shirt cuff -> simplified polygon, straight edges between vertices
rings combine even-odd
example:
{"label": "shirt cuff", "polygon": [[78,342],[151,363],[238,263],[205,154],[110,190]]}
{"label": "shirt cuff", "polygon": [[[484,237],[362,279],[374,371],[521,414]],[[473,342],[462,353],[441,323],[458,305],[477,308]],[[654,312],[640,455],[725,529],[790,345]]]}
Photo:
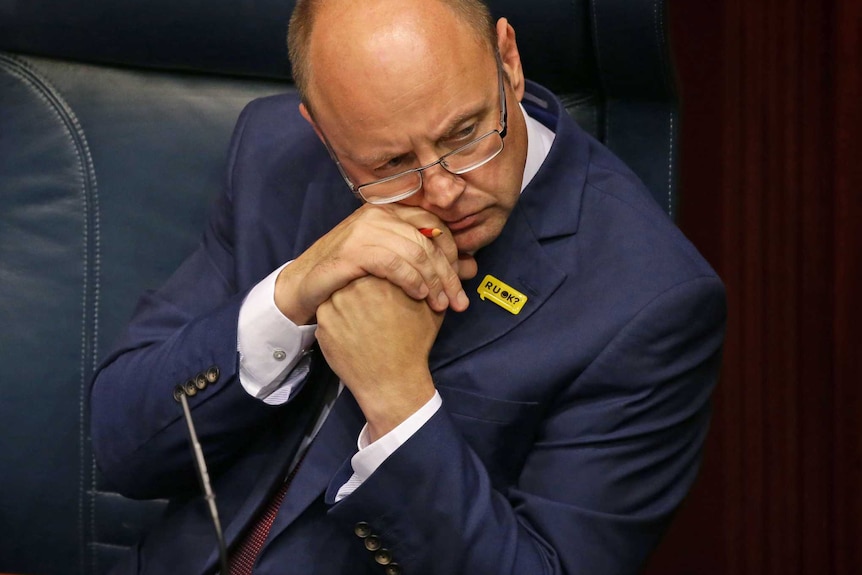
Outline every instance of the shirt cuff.
{"label": "shirt cuff", "polygon": [[[279,273],[288,262],[274,271],[260,282],[247,294],[239,311],[237,346],[239,354],[239,379],[244,389],[251,395],[268,403],[284,403],[298,391],[308,371],[309,361],[305,354],[314,343],[316,325],[299,326],[281,313],[274,301],[275,284]],[[287,374],[292,375],[285,381]]]}
{"label": "shirt cuff", "polygon": [[417,432],[438,410],[442,404],[442,398],[435,389],[435,394],[427,403],[396,427],[373,443],[369,443],[367,424],[361,430],[357,443],[359,451],[352,457],[351,462],[354,472],[352,476],[338,491],[335,498],[336,503],[351,494],[356,489],[393,453]]}

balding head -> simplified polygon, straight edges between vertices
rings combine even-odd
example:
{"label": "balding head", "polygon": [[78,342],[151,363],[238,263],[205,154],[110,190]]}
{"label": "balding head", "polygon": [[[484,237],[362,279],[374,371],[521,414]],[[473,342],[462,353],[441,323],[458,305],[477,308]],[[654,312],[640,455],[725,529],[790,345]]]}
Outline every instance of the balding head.
{"label": "balding head", "polygon": [[343,60],[337,68],[352,74],[397,74],[398,65],[410,65],[403,56],[417,55],[422,50],[426,56],[432,54],[427,43],[444,44],[450,42],[454,34],[465,35],[492,52],[496,43],[496,31],[490,13],[481,0],[298,0],[290,22],[288,41],[289,54],[295,83],[304,102],[309,106],[315,72],[335,57]]}
{"label": "balding head", "polygon": [[[295,77],[303,98],[300,111],[336,160],[349,187],[362,186],[435,161],[440,157],[495,132],[500,137],[505,123],[505,142],[495,157],[462,175],[439,168],[427,171],[417,191],[397,203],[420,207],[438,216],[453,234],[459,250],[472,253],[498,236],[519,195],[526,154],[526,125],[517,105],[523,95],[524,80],[513,29],[503,17],[492,27],[485,7],[473,0],[300,0],[291,24],[290,41]],[[476,18],[465,17],[465,10],[478,9]],[[504,109],[510,110],[508,122],[504,122]]]}

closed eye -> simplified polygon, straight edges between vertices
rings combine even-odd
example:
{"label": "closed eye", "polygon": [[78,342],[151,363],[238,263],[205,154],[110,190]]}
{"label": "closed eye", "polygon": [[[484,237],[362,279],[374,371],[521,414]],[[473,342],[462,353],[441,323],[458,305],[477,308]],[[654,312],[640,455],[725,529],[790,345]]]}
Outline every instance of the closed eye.
{"label": "closed eye", "polygon": [[468,142],[476,132],[476,124],[474,123],[456,132],[449,137],[449,141],[455,144],[460,145]]}
{"label": "closed eye", "polygon": [[406,169],[407,161],[407,155],[399,155],[391,158],[377,167],[374,172],[383,173],[392,173],[402,169]]}

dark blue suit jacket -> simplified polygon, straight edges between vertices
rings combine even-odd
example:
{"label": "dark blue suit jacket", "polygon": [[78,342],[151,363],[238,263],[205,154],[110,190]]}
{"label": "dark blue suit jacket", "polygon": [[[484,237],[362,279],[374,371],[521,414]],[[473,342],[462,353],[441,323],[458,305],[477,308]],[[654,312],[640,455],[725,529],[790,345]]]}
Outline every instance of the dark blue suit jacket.
{"label": "dark blue suit jacket", "polygon": [[[550,155],[521,197],[499,239],[476,254],[480,274],[464,286],[472,302],[465,313],[448,313],[430,357],[432,374],[444,402],[442,409],[353,494],[335,505],[332,496],[350,474],[350,461],[364,418],[345,389],[293,482],[255,574],[384,574],[354,530],[357,523],[366,522],[404,574],[606,574],[636,573],[694,480],[709,417],[709,396],[717,377],[726,311],[722,282],[657,205],[629,169],[576,125],[549,92],[530,83],[524,106],[557,133]],[[296,256],[358,206],[311,129],[299,116],[295,96],[278,96],[253,102],[241,115],[230,150],[227,188],[212,212],[202,243],[162,289],[144,296],[123,339],[98,372],[92,395],[93,437],[99,467],[114,486],[131,497],[171,497],[168,515],[115,573],[198,574],[216,570],[215,540],[197,485],[181,411],[173,396],[175,386],[214,366],[220,377],[189,400],[209,465],[228,543],[232,544],[282,478],[309,416],[316,392],[333,376],[318,354],[303,393],[283,407],[270,407],[247,395],[237,380],[236,323],[244,293],[278,265]],[[489,273],[529,296],[519,316],[478,298],[477,285]]]}

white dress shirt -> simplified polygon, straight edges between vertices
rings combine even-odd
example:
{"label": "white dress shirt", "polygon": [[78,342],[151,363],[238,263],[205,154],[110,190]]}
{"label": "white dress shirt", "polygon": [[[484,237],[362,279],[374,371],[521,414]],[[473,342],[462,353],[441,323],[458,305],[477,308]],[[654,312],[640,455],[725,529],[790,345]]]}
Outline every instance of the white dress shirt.
{"label": "white dress shirt", "polygon": [[[274,301],[275,282],[279,272],[288,262],[273,272],[254,287],[245,298],[240,310],[238,324],[239,375],[241,384],[249,394],[269,404],[277,405],[286,402],[300,390],[309,369],[310,359],[306,354],[315,341],[316,325],[298,326],[280,312]],[[357,443],[358,451],[351,460],[354,474],[339,490],[335,500],[340,500],[350,494],[382,464],[385,459],[405,442],[433,416],[443,403],[439,393],[435,392],[434,396],[422,407],[398,426],[373,443],[368,442],[367,425],[361,430]],[[525,119],[527,131],[527,153],[521,191],[526,187],[538,171],[553,143],[554,133],[542,124],[529,116],[523,106],[519,106]],[[309,444],[325,420],[337,395],[344,388],[342,383],[322,410],[313,429],[303,441],[299,453]]]}

